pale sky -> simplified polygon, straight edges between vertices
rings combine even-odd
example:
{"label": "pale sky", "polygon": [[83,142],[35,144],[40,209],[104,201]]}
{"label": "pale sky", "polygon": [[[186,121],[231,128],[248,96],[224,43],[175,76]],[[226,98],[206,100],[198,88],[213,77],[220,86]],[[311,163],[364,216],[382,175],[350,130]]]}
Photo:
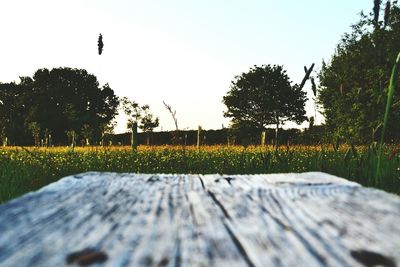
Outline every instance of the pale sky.
{"label": "pale sky", "polygon": [[[252,65],[273,64],[284,65],[292,81],[299,84],[304,74],[303,66],[316,63],[314,70],[320,71],[322,59],[329,60],[343,34],[350,31],[350,25],[358,21],[361,9],[369,13],[373,5],[373,0],[291,0],[281,1],[259,0],[152,0],[67,0],[0,0],[0,82],[19,81],[19,76],[32,76],[37,69],[60,67],[83,68],[97,77],[101,85],[108,83],[118,96],[125,96],[141,104],[149,104],[152,112],[160,118],[160,127],[155,130],[174,130],[173,120],[163,105],[163,100],[176,109],[179,127],[193,129],[200,125],[205,129],[220,129],[222,125],[229,126],[229,120],[223,117],[224,106],[222,100],[235,76],[247,71]],[[104,48],[102,56],[97,55],[97,40],[99,33],[103,34]],[[125,130],[126,120],[125,116],[118,116],[117,133]],[[309,101],[306,107],[308,116],[314,116],[313,102]],[[309,82],[304,88],[312,98]],[[317,124],[323,119],[319,114]]]}

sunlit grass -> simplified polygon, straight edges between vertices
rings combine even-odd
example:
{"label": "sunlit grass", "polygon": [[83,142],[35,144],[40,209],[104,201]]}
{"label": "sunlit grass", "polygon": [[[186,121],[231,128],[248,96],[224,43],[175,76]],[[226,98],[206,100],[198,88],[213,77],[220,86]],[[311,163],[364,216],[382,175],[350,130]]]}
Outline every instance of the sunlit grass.
{"label": "sunlit grass", "polygon": [[399,53],[396,59],[396,61],[393,67],[390,80],[387,97],[387,101],[385,111],[383,125],[379,150],[377,164],[376,173],[375,177],[376,183],[380,183],[380,181],[382,173],[382,151],[384,140],[385,133],[388,126],[388,119],[393,100],[394,91],[395,91],[398,85],[399,68],[400,62],[400,53]]}
{"label": "sunlit grass", "polygon": [[147,173],[189,173],[208,174],[212,173],[229,174],[246,174],[321,171],[329,173],[355,181],[367,186],[372,186],[400,194],[400,156],[396,155],[389,161],[388,156],[393,147],[385,147],[382,152],[382,169],[381,178],[377,184],[374,178],[378,156],[376,148],[372,146],[360,146],[352,148],[343,144],[337,151],[331,146],[280,146],[278,154],[272,146],[263,147],[249,146],[202,146],[199,151],[195,146],[139,146],[137,152],[132,153],[131,147],[76,147],[73,152],[67,147],[43,148],[34,148],[8,147],[0,149],[0,203],[28,192],[34,190],[68,175],[89,171],[101,171]]}

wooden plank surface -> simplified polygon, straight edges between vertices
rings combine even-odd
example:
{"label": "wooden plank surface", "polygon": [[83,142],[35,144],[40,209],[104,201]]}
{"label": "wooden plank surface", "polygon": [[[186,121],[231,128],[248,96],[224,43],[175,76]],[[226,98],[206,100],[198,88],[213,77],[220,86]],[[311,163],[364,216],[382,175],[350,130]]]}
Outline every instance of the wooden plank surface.
{"label": "wooden plank surface", "polygon": [[96,266],[391,266],[400,266],[400,197],[374,189],[364,188],[357,184],[323,173],[252,175],[167,175],[99,173],[93,172],[64,178],[34,193],[29,194],[0,206],[0,266],[69,266],[89,264]]}

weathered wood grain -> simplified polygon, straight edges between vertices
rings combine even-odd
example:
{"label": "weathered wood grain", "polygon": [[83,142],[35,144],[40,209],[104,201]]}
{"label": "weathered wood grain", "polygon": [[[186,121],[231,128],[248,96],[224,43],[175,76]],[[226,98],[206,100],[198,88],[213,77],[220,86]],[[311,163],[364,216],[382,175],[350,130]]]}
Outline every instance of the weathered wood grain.
{"label": "weathered wood grain", "polygon": [[254,175],[166,175],[99,173],[92,172],[64,178],[38,191],[24,196],[0,206],[0,266],[68,266],[93,264],[97,266],[400,266],[400,198],[378,190],[366,188],[343,179],[322,173]]}

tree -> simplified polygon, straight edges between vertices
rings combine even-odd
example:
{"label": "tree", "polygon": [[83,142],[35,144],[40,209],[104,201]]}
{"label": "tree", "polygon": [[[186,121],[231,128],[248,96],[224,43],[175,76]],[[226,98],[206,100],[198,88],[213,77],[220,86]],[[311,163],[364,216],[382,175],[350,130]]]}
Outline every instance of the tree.
{"label": "tree", "polygon": [[7,142],[10,135],[11,137],[13,133],[12,125],[13,126],[12,118],[12,114],[16,112],[16,100],[19,94],[13,89],[17,86],[13,83],[7,84],[0,83],[0,132],[1,136],[0,137],[4,146]]}
{"label": "tree", "polygon": [[93,129],[88,124],[84,124],[81,130],[81,133],[83,137],[85,140],[85,145],[88,146],[89,146],[93,137]]}
{"label": "tree", "polygon": [[[352,26],[352,32],[344,35],[329,63],[324,62],[319,76],[320,84],[318,102],[323,112],[328,129],[334,133],[334,138],[342,139],[352,143],[375,140],[383,117],[390,74],[393,65],[397,54],[400,50],[400,9],[396,1],[391,4],[389,0],[386,4],[383,19],[379,12],[381,8],[381,1],[374,1],[373,13],[365,16],[361,11],[361,16],[358,22]],[[397,111],[400,109],[400,100],[399,95],[395,95],[389,123],[391,129],[388,138],[392,139],[399,138],[400,129],[399,125],[400,115]]]}
{"label": "tree", "polygon": [[12,144],[21,144],[25,145],[31,143],[31,133],[26,124],[25,126],[25,118],[30,105],[25,93],[30,86],[32,79],[25,77],[20,77],[21,81],[20,84],[12,83],[0,83],[0,127],[1,137],[3,144],[9,143]]}
{"label": "tree", "polygon": [[121,104],[125,114],[128,116],[127,128],[131,131],[131,144],[132,150],[136,150],[137,144],[137,126],[139,121],[141,117],[141,108],[137,102],[129,100],[127,97],[125,97],[121,99]]}
{"label": "tree", "polygon": [[141,117],[141,114],[142,110],[139,104],[136,102],[132,100],[130,100],[126,97],[123,97],[121,100],[122,107],[124,111],[124,112],[128,117],[127,127],[129,130],[131,129],[133,124],[138,124],[139,121]]}
{"label": "tree", "polygon": [[141,106],[134,101],[130,100],[125,96],[121,101],[122,107],[124,111],[128,118],[127,128],[131,130],[132,135],[131,140],[131,145],[136,142],[135,137],[135,132],[137,127],[140,121],[139,128],[147,134],[147,145],[150,141],[150,135],[154,128],[159,127],[159,117],[153,118],[154,116],[150,111],[149,105],[145,105]]}
{"label": "tree", "polygon": [[85,125],[93,130],[93,137],[99,139],[101,135],[100,125],[107,124],[116,116],[119,103],[118,98],[108,84],[100,87],[96,77],[85,70],[81,69],[61,68],[57,68],[52,70],[42,69],[38,70],[34,75],[31,87],[26,93],[31,101],[30,108],[26,117],[26,123],[34,121],[39,123],[42,129],[47,127],[53,134],[53,138],[55,142],[62,143],[65,138],[65,131],[74,131],[78,134]]}
{"label": "tree", "polygon": [[117,123],[115,120],[112,120],[112,121],[108,123],[104,123],[100,125],[101,136],[101,140],[100,142],[101,146],[105,146],[107,141],[111,142],[112,144],[112,140],[107,140],[109,136],[114,134],[114,128],[116,127]]}
{"label": "tree", "polygon": [[[290,80],[282,66],[276,65],[262,65],[261,67],[255,66],[251,68],[248,72],[235,77],[231,84],[230,89],[227,94],[223,98],[223,103],[227,106],[227,110],[223,115],[232,119],[233,123],[239,125],[249,125],[259,130],[263,130],[270,125],[276,125],[276,145],[277,143],[277,134],[280,125],[287,121],[293,121],[297,123],[301,123],[307,119],[305,109],[306,93],[302,91],[302,87],[296,84],[292,86]],[[304,85],[305,79],[301,84]]]}
{"label": "tree", "polygon": [[150,109],[149,105],[144,105],[142,108],[143,114],[141,119],[140,122],[141,123],[139,127],[142,131],[146,133],[146,142],[148,146],[150,143],[150,136],[154,129],[155,128],[159,126],[159,117],[153,118],[154,116],[151,112],[150,114]]}
{"label": "tree", "polygon": [[100,87],[96,77],[83,69],[57,68],[51,70],[45,69],[38,69],[32,77],[20,77],[20,83],[0,84],[0,128],[3,136],[13,144],[29,144],[31,131],[29,126],[34,122],[41,129],[48,133],[45,138],[49,138],[50,132],[52,141],[59,144],[67,142],[65,132],[70,131],[79,132],[85,124],[93,130],[93,137],[97,139],[101,138],[101,125],[108,124],[117,114],[119,100],[108,84]]}
{"label": "tree", "polygon": [[39,147],[40,145],[40,136],[41,130],[39,124],[36,122],[32,122],[30,123],[29,123],[28,127],[32,134],[32,136],[34,140],[35,146]]}

